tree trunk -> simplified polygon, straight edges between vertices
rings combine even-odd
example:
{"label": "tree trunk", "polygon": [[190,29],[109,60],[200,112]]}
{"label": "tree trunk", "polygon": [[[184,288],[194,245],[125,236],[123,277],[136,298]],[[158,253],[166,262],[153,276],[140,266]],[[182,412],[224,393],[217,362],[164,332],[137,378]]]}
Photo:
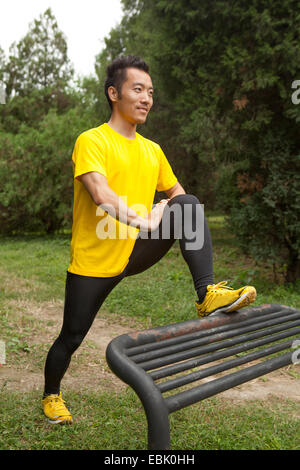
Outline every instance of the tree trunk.
{"label": "tree trunk", "polygon": [[300,279],[300,254],[294,251],[290,251],[289,261],[288,262],[286,274],[286,282],[295,283],[297,279]]}

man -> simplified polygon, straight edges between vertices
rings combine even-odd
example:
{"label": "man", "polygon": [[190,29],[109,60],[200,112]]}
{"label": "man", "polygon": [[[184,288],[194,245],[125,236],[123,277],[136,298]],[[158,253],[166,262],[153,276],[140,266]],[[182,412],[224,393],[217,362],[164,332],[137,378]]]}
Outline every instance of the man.
{"label": "man", "polygon": [[[44,413],[52,423],[72,424],[72,418],[63,401],[60,390],[60,383],[68,367],[73,353],[80,346],[104,300],[115,286],[125,277],[144,271],[162,258],[178,237],[182,254],[190,269],[198,299],[196,305],[199,316],[205,316],[215,311],[231,312],[246,305],[255,300],[256,294],[254,287],[246,286],[236,290],[226,286],[226,282],[213,283],[212,249],[210,234],[200,203],[195,196],[186,194],[173,172],[169,163],[159,145],[143,137],[136,132],[136,126],[145,122],[153,103],[153,86],[147,64],[137,57],[130,56],[116,59],[108,68],[105,91],[112,112],[109,122],[84,132],[77,138],[72,157],[74,168],[74,199],[71,259],[67,274],[64,318],[61,332],[49,351],[45,366],[45,387],[43,401]],[[156,190],[165,192],[167,196],[152,208]],[[112,229],[107,229],[112,220],[114,224]],[[199,234],[204,236],[199,244]]]}

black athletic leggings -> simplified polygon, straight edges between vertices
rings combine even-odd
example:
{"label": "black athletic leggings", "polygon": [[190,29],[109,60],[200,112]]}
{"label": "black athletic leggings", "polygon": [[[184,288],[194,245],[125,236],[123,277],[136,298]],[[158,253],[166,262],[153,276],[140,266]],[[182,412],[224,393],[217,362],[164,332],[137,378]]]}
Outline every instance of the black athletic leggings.
{"label": "black athletic leggings", "polygon": [[124,277],[141,273],[159,261],[168,251],[178,238],[182,254],[189,267],[198,297],[202,301],[206,291],[206,286],[213,283],[212,245],[209,229],[199,201],[194,195],[176,195],[166,206],[159,228],[147,239],[138,236],[128,263],[124,271],[116,277],[103,278],[78,275],[67,272],[63,325],[60,334],[50,349],[45,363],[45,395],[60,393],[60,383],[69,365],[72,355],[82,342],[88,332],[101,305],[112,290]]}

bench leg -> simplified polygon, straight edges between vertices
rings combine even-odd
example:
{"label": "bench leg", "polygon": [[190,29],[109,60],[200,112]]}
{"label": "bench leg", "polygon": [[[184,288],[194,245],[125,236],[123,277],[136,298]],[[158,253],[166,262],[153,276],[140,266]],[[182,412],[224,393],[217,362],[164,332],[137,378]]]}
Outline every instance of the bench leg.
{"label": "bench leg", "polygon": [[148,450],[170,450],[170,434],[169,415],[167,409],[162,407],[154,409],[146,413],[148,424]]}

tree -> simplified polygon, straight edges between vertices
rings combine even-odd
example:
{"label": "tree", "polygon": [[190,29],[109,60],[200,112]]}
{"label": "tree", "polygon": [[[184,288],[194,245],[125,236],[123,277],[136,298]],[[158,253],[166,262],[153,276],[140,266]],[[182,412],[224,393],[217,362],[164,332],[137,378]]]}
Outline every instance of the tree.
{"label": "tree", "polygon": [[71,226],[72,214],[72,149],[76,139],[81,132],[98,124],[95,115],[95,85],[92,79],[82,79],[75,84],[70,82],[74,75],[67,56],[67,45],[63,34],[59,31],[51,10],[47,10],[39,19],[34,21],[27,35],[17,44],[11,45],[9,58],[6,60],[0,49],[0,80],[3,76],[7,97],[6,106],[0,106],[0,232],[7,234],[29,231],[52,232],[59,229]]}
{"label": "tree", "polygon": [[59,30],[57,21],[49,8],[43,14],[30,25],[29,32],[20,40],[18,44],[13,43],[10,49],[10,54],[7,71],[9,75],[7,94],[9,97],[13,91],[17,94],[23,96],[29,93],[34,89],[49,91],[58,90],[64,90],[67,85],[72,78],[74,72],[67,55],[67,43],[63,33]]}
{"label": "tree", "polygon": [[69,88],[74,72],[67,54],[67,43],[63,33],[59,30],[56,20],[49,8],[42,15],[31,24],[28,32],[16,45],[15,41],[10,47],[9,56],[4,68],[4,80],[7,104],[1,111],[2,126],[7,130],[17,132],[21,123],[25,122],[36,127],[47,113],[53,106],[61,113],[73,104],[70,97]]}

